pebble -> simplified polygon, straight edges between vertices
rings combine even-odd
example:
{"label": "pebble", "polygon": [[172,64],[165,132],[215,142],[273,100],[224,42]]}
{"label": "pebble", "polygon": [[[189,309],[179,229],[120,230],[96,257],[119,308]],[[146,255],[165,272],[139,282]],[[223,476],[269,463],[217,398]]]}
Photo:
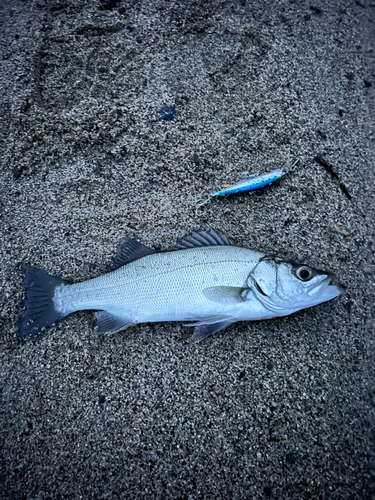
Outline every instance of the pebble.
{"label": "pebble", "polygon": [[159,115],[161,121],[171,121],[174,119],[175,115],[175,108],[171,106],[164,104],[162,108],[158,111]]}

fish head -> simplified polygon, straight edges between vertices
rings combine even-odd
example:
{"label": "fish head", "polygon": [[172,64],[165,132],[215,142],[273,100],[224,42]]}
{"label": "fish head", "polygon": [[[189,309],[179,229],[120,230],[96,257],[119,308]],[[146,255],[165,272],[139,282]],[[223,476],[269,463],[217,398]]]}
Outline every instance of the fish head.
{"label": "fish head", "polygon": [[331,284],[334,275],[330,272],[319,270],[303,264],[298,264],[285,261],[276,257],[266,257],[262,258],[249,275],[248,284],[259,301],[263,306],[275,316],[280,316],[290,314],[304,308],[310,307],[332,299],[336,297],[342,293],[343,289],[340,285],[335,285]]}

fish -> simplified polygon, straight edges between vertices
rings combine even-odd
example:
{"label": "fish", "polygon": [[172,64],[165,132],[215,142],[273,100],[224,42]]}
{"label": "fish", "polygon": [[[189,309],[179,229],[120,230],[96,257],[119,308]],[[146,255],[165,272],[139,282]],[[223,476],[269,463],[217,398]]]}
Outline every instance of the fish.
{"label": "fish", "polygon": [[198,343],[238,321],[255,321],[285,316],[332,299],[341,294],[344,289],[339,285],[332,284],[333,274],[302,264],[298,264],[254,250],[237,246],[224,235],[219,235],[211,227],[185,236],[174,246],[165,251],[156,251],[127,236],[120,240],[115,255],[107,273],[80,283],[69,283],[27,263],[21,265],[25,293],[21,312],[18,322],[18,337],[21,343],[28,338],[38,337],[40,333],[66,316],[79,310],[95,310],[96,323],[94,335],[114,334],[136,324],[177,321],[194,327],[192,339]]}

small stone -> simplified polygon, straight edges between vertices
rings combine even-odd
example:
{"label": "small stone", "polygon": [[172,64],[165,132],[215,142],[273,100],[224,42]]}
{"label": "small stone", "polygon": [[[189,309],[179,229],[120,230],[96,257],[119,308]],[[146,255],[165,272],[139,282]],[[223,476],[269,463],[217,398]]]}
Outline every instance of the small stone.
{"label": "small stone", "polygon": [[321,15],[322,13],[322,9],[316,6],[311,5],[310,8],[310,9],[313,13],[317,15]]}
{"label": "small stone", "polygon": [[271,497],[272,491],[270,487],[269,487],[264,487],[264,490],[265,496],[269,497],[270,495]]}
{"label": "small stone", "polygon": [[320,137],[324,140],[327,140],[327,135],[325,133],[318,129],[317,132]]}
{"label": "small stone", "polygon": [[13,167],[12,172],[14,178],[17,179],[19,178],[22,172],[18,167]]}
{"label": "small stone", "polygon": [[347,230],[342,227],[336,225],[334,226],[333,227],[333,231],[337,233],[342,235],[347,236],[350,234]]}
{"label": "small stone", "polygon": [[211,387],[212,391],[216,394],[219,394],[221,390],[220,387],[216,386],[218,385],[214,385]]}
{"label": "small stone", "polygon": [[159,113],[160,120],[165,121],[171,121],[173,120],[175,115],[175,111],[174,107],[164,104],[162,108],[160,109],[158,113]]}

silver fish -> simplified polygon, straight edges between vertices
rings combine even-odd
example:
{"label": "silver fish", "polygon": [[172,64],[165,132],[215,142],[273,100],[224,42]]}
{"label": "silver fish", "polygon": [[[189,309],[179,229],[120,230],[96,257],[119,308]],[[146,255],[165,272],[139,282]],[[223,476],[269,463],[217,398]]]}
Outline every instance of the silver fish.
{"label": "silver fish", "polygon": [[41,330],[52,325],[70,313],[81,310],[97,310],[95,334],[113,334],[137,323],[169,321],[183,321],[194,327],[193,339],[198,342],[237,321],[258,320],[288,315],[305,308],[336,298],[343,291],[340,286],[331,284],[332,274],[303,265],[295,264],[248,249],[235,246],[223,235],[219,236],[210,228],[185,237],[174,247],[165,252],[157,252],[127,237],[120,241],[110,273],[78,284],[70,284],[28,264],[23,264],[25,293],[24,308],[19,320],[19,340],[37,336]]}

